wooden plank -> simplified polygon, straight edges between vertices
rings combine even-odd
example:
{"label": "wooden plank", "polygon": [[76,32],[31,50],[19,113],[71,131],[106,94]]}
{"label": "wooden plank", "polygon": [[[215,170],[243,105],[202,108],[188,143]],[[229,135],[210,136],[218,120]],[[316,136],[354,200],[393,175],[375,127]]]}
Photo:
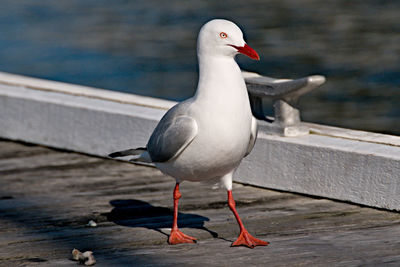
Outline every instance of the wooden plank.
{"label": "wooden plank", "polygon": [[[237,237],[238,227],[226,204],[226,191],[219,189],[213,189],[214,183],[183,183],[181,189],[183,197],[180,202],[180,224],[184,232],[197,237],[199,241],[196,245],[188,244],[171,246],[166,243],[172,218],[172,192],[174,180],[163,175],[156,169],[112,160],[108,160],[18,143],[0,141],[0,265],[76,266],[69,258],[73,248],[93,251],[99,266],[135,265],[140,266],[200,265],[221,266],[265,265],[272,266],[325,266],[329,264],[336,266],[374,266],[378,265],[395,266],[400,265],[400,214],[334,201],[263,189],[234,183],[234,193],[239,213],[249,231],[258,237],[271,242],[270,246],[251,249],[230,247],[230,243]],[[85,226],[89,220],[95,220],[99,226],[93,228]]]}

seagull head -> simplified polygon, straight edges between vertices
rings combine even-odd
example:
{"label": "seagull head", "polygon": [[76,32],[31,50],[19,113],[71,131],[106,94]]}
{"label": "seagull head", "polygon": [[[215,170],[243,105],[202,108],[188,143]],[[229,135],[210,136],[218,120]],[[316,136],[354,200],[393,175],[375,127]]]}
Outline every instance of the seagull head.
{"label": "seagull head", "polygon": [[256,51],[246,44],[243,38],[243,33],[237,25],[230,21],[222,19],[215,19],[206,23],[201,29],[199,34],[197,47],[199,56],[205,55],[216,56],[222,56],[233,57],[239,53],[246,55],[252,59],[259,60],[260,58]]}

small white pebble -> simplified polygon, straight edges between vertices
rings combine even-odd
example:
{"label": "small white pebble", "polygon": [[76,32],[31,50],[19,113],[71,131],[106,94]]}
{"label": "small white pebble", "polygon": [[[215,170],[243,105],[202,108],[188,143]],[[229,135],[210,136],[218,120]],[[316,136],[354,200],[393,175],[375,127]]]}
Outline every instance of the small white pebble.
{"label": "small white pebble", "polygon": [[77,261],[81,260],[82,256],[82,253],[78,250],[74,248],[72,251],[72,255],[73,259]]}
{"label": "small white pebble", "polygon": [[76,249],[73,249],[72,252],[72,256],[74,260],[79,261],[79,263],[89,266],[96,264],[96,261],[93,255],[93,252],[91,251],[87,251],[83,253]]}
{"label": "small white pebble", "polygon": [[86,259],[84,263],[86,266],[90,266],[96,264],[96,261],[93,255],[93,252],[89,251],[87,251],[82,254],[85,258]]}
{"label": "small white pebble", "polygon": [[97,223],[95,221],[91,220],[87,223],[87,226],[92,227],[96,227],[97,225]]}

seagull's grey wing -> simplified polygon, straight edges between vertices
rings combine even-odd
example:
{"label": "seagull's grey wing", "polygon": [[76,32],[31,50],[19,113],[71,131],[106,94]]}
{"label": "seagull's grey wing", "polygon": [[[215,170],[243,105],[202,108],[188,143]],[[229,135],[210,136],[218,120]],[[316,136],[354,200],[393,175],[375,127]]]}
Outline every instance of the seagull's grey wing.
{"label": "seagull's grey wing", "polygon": [[198,129],[196,121],[192,118],[188,116],[176,114],[175,110],[170,110],[162,119],[154,131],[147,145],[148,152],[153,162],[165,162],[177,156],[190,144],[197,135]]}
{"label": "seagull's grey wing", "polygon": [[253,116],[252,118],[251,129],[251,133],[249,142],[246,154],[245,153],[245,157],[251,152],[255,144],[257,138],[258,128],[257,121]]}

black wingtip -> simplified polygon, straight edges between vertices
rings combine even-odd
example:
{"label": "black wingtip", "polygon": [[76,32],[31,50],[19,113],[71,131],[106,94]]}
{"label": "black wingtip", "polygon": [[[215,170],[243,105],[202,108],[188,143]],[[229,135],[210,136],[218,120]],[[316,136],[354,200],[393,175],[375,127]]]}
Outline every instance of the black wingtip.
{"label": "black wingtip", "polygon": [[114,152],[108,155],[109,157],[113,158],[118,157],[122,157],[134,155],[138,155],[146,151],[146,148],[144,147],[139,147],[141,148],[129,149],[121,151]]}
{"label": "black wingtip", "polygon": [[108,158],[109,157],[113,158],[120,157],[122,156],[120,152],[115,152],[108,154]]}

